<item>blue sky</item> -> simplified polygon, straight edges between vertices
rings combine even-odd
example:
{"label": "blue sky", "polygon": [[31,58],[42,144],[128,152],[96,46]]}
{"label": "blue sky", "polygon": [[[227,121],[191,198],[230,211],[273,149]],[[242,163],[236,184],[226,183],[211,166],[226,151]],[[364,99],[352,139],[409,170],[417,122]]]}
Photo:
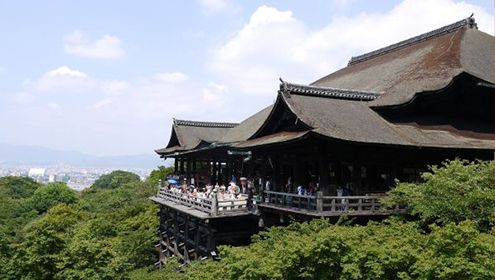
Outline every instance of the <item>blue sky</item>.
{"label": "blue sky", "polygon": [[272,103],[276,96],[279,76],[292,82],[309,83],[344,66],[351,56],[375,49],[464,18],[473,12],[481,30],[493,34],[494,1],[465,1],[443,0],[421,1],[366,1],[350,0],[316,1],[229,1],[219,0],[171,1],[1,1],[0,7],[0,142],[45,146],[58,149],[75,150],[97,155],[114,155],[148,153],[167,144],[173,117],[185,119],[221,121],[239,121]]}

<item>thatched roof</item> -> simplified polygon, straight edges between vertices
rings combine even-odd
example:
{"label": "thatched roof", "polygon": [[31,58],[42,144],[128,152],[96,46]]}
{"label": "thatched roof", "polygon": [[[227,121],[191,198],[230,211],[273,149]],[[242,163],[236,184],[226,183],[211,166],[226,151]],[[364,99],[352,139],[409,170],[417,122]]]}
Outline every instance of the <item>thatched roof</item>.
{"label": "thatched roof", "polygon": [[311,86],[342,88],[356,91],[375,92],[381,94],[369,106],[386,106],[402,104],[408,102],[419,92],[437,90],[445,87],[451,82],[453,77],[465,72],[491,83],[495,83],[495,38],[476,29],[476,24],[472,17],[378,50],[367,54],[352,58],[348,66],[324,77],[312,83]]}

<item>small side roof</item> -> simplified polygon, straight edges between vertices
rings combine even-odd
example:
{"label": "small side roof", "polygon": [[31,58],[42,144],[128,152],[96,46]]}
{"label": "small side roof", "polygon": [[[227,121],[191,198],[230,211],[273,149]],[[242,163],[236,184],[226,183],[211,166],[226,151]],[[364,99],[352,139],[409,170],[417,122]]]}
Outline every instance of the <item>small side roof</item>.
{"label": "small side roof", "polygon": [[168,145],[164,148],[155,150],[158,154],[163,155],[169,154],[178,151],[190,150],[196,148],[202,144],[208,144],[221,141],[221,140],[228,131],[238,125],[238,123],[214,122],[184,120],[174,119],[170,139]]}

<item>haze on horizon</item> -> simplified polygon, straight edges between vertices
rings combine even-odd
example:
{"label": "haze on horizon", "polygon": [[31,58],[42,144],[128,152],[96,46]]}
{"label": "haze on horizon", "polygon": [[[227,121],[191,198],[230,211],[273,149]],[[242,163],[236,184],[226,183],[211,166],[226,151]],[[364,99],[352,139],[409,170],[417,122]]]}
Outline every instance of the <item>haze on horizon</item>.
{"label": "haze on horizon", "polygon": [[0,3],[0,121],[0,143],[43,146],[63,150],[73,150],[95,155],[147,154],[167,144],[173,118],[198,120],[239,122],[274,101],[279,84],[278,79],[307,84],[346,65],[350,57],[370,51],[465,18],[474,13],[479,29],[494,34],[494,6],[492,1],[463,1],[447,0],[413,1],[316,0],[309,5],[301,1],[240,1],[210,0],[186,1],[93,1],[74,2],[56,0],[51,2],[4,1]]}

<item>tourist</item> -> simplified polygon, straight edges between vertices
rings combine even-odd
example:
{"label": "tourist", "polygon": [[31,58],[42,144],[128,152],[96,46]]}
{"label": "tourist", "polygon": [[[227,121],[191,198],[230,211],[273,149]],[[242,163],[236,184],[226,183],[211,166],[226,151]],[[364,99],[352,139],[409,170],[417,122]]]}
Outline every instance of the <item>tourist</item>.
{"label": "tourist", "polygon": [[247,182],[247,178],[245,177],[241,177],[240,179],[241,189],[241,193],[243,194],[247,194],[248,192]]}
{"label": "tourist", "polygon": [[300,184],[297,188],[297,194],[300,195],[304,195],[305,193],[305,188],[301,185]]}

